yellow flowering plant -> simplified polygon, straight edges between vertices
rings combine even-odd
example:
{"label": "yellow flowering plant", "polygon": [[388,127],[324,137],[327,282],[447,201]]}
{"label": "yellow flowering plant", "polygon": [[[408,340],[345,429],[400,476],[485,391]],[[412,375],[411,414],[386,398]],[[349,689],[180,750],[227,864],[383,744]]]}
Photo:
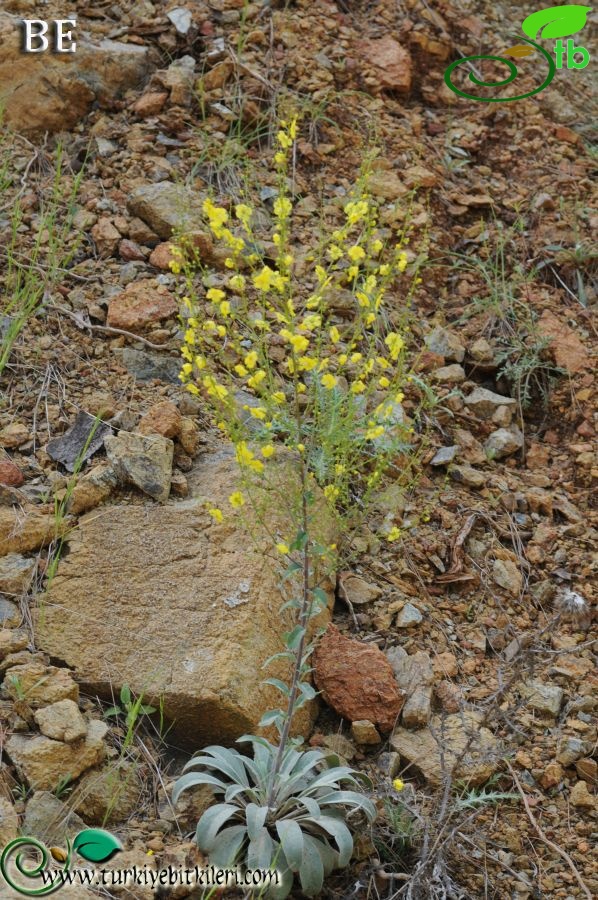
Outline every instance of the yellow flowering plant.
{"label": "yellow flowering plant", "polygon": [[[240,473],[240,490],[231,493],[229,510],[208,509],[217,525],[229,515],[242,516],[255,511],[262,488],[271,485],[283,507],[292,510],[294,524],[290,534],[272,530],[272,548],[286,567],[284,580],[297,594],[282,607],[293,611],[295,626],[284,635],[285,649],[276,656],[289,662],[290,684],[274,678],[267,680],[284,695],[284,708],[267,712],[260,724],[278,729],[279,741],[269,776],[267,807],[272,806],[295,712],[316,695],[309,679],[309,659],[315,642],[310,622],[329,601],[322,587],[322,572],[334,573],[344,547],[316,538],[316,522],[324,502],[338,534],[346,537],[362,520],[385,476],[411,481],[423,448],[415,433],[417,419],[406,414],[405,396],[412,393],[418,408],[431,397],[407,365],[408,300],[417,278],[417,263],[411,266],[404,300],[399,303],[398,282],[410,265],[407,232],[395,234],[380,222],[380,210],[368,190],[368,164],[322,239],[306,251],[294,234],[291,168],[298,124],[295,118],[280,122],[273,163],[277,188],[271,211],[271,227],[265,234],[250,203],[222,206],[207,198],[202,206],[212,239],[226,249],[223,272],[214,273],[184,236],[180,236],[171,267],[184,281],[181,380],[189,391],[208,402],[221,435],[232,443]],[[382,525],[384,540],[397,541],[402,533],[392,519]],[[280,462],[285,463],[283,488],[280,484]]]}

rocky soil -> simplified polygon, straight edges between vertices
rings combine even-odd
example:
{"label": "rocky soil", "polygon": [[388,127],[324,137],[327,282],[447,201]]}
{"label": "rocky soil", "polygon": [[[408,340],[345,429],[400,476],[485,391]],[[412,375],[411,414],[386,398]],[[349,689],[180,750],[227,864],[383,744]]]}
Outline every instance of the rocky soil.
{"label": "rocky soil", "polygon": [[[240,1],[75,3],[81,52],[46,62],[17,53],[15,22],[34,8],[27,0],[5,0],[0,17],[0,89],[10,129],[11,179],[0,202],[0,297],[12,206],[23,204],[18,250],[25,260],[40,227],[40,200],[51,190],[54,143],[64,147],[63,196],[83,168],[72,232],[74,257],[18,340],[0,382],[0,789],[0,846],[22,830],[53,844],[87,824],[107,824],[125,843],[117,865],[196,863],[191,834],[209,796],[201,792],[172,808],[168,792],[190,750],[252,730],[273,697],[261,684],[261,661],[278,649],[280,589],[261,547],[252,547],[242,528],[212,522],[204,504],[230,492],[235,467],[208,424],[205,409],[178,382],[180,332],[178,285],[169,268],[172,229],[186,223],[216,271],[223,260],[202,229],[200,206],[208,192],[230,203],[249,179],[268,218],[272,184],[267,165],[277,104],[292,101],[303,109],[296,170],[298,244],[316,240],[319,208],[346,196],[372,135],[380,148],[371,184],[390,224],[411,221],[410,258],[427,251],[423,279],[413,298],[412,348],[419,372],[440,398],[423,449],[423,473],[407,494],[389,482],[352,546],[356,560],[330,588],[332,622],[316,653],[314,678],[322,700],[297,726],[309,739],[369,773],[381,815],[371,834],[361,836],[351,868],[330,880],[325,897],[401,897],[411,882],[418,897],[580,898],[598,894],[598,877],[591,853],[596,807],[595,663],[592,627],[596,531],[590,499],[598,470],[595,449],[595,235],[586,71],[562,74],[544,94],[511,105],[467,103],[446,89],[441,74],[450,60],[494,46],[519,24],[521,8],[472,2],[249,2]],[[104,716],[125,684],[154,707],[129,741],[124,717]],[[402,527],[402,542],[383,545],[377,535],[387,522]],[[65,13],[51,0],[43,17]],[[136,887],[118,897],[152,897]]]}

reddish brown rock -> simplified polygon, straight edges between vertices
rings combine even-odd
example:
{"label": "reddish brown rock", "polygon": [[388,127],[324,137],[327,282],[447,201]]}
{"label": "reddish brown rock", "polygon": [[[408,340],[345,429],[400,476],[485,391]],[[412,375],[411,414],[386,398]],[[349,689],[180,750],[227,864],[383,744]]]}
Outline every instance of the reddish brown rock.
{"label": "reddish brown rock", "polygon": [[538,322],[538,331],[541,336],[550,338],[551,342],[547,349],[552,356],[556,365],[562,367],[572,375],[589,366],[589,357],[586,349],[578,334],[549,310],[544,310]]}
{"label": "reddish brown rock", "polygon": [[145,329],[148,325],[166,320],[177,314],[178,308],[175,298],[164,286],[158,285],[151,279],[145,279],[128,285],[126,289],[111,300],[108,311],[107,325],[136,333]]}
{"label": "reddish brown rock", "polygon": [[155,434],[159,434],[166,438],[175,438],[179,433],[181,425],[181,414],[176,404],[171,401],[163,401],[152,406],[146,415],[144,415],[140,422],[137,430],[144,435]]}
{"label": "reddish brown rock", "polygon": [[343,636],[334,625],[330,625],[319,643],[314,655],[315,681],[325,700],[337,713],[352,722],[367,720],[378,726],[381,731],[388,732],[394,727],[404,702],[404,696],[399,690],[392,668],[385,656],[378,648]]}
{"label": "reddish brown rock", "polygon": [[106,218],[101,218],[92,228],[91,233],[100,257],[107,258],[114,255],[121,239],[121,235],[110,220]]}
{"label": "reddish brown rock", "polygon": [[139,117],[143,118],[156,115],[161,112],[168,98],[168,92],[147,92],[140,97],[133,105],[133,110]]}
{"label": "reddish brown rock", "polygon": [[145,257],[144,253],[136,242],[129,239],[122,239],[119,244],[119,257],[125,261],[143,261]]}
{"label": "reddish brown rock", "polygon": [[163,270],[168,270],[171,262],[174,258],[172,252],[173,245],[169,242],[162,242],[155,247],[150,256],[149,259],[150,264],[156,268]]}
{"label": "reddish brown rock", "polygon": [[412,62],[410,52],[389,35],[382,38],[361,42],[360,51],[366,61],[374,70],[380,87],[384,90],[390,90],[404,95],[410,92],[412,80]]}
{"label": "reddish brown rock", "polygon": [[7,486],[18,487],[22,485],[24,481],[24,476],[18,467],[11,460],[0,460],[0,484]]}

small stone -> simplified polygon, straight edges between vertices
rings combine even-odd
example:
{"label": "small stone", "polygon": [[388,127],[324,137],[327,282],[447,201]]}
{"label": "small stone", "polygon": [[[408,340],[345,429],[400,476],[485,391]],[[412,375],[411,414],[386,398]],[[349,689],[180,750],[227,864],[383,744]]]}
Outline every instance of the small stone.
{"label": "small stone", "polygon": [[156,380],[167,383],[180,384],[179,376],[181,364],[179,359],[158,354],[134,349],[129,347],[118,348],[116,352],[125,368],[139,381],[147,382]]}
{"label": "small stone", "polygon": [[47,443],[46,451],[52,460],[59,462],[70,472],[74,472],[76,468],[102,448],[105,436],[111,433],[111,427],[102,422],[98,422],[94,416],[82,411],[78,413],[73,423],[65,433]]}
{"label": "small stone", "polygon": [[468,465],[453,465],[448,469],[450,477],[459,483],[478,489],[483,487],[486,483],[486,476],[482,473]]}
{"label": "small stone", "polygon": [[181,419],[178,436],[178,440],[183,450],[192,458],[196,456],[198,452],[200,440],[200,433],[198,428],[193,420],[186,416]]}
{"label": "small stone", "polygon": [[150,409],[142,418],[139,423],[138,428],[139,433],[144,435],[159,434],[166,438],[175,438],[179,434],[181,423],[181,414],[175,403],[171,401],[163,401],[154,405]]}
{"label": "small stone", "polygon": [[189,484],[187,478],[181,473],[172,473],[170,490],[172,495],[183,498],[187,497],[189,494]]}
{"label": "small stone", "polygon": [[451,445],[453,446],[443,447],[438,450],[430,462],[430,465],[435,467],[438,466],[447,465],[453,462],[459,451],[459,445]]}
{"label": "small stone", "polygon": [[35,709],[50,705],[62,700],[69,699],[77,703],[79,694],[78,684],[72,680],[69,670],[52,666],[44,666],[41,662],[35,661],[11,667],[3,688],[7,695],[14,700],[24,699],[30,707]]}
{"label": "small stone", "polygon": [[0,797],[0,846],[4,847],[18,836],[19,826],[19,817],[14,807],[10,801],[4,797]]}
{"label": "small stone", "polygon": [[402,766],[410,765],[432,785],[440,785],[445,777],[452,774],[453,778],[466,781],[475,786],[486,782],[496,770],[500,756],[499,745],[489,730],[481,725],[482,714],[468,709],[457,714],[442,716],[433,716],[429,727],[412,731],[402,727],[395,729],[390,741],[391,746],[400,754]]}
{"label": "small stone", "polygon": [[15,449],[30,441],[30,433],[28,428],[23,424],[16,422],[6,426],[0,432],[0,447],[7,449]]}
{"label": "small stone", "polygon": [[16,603],[1,596],[0,597],[0,629],[10,628],[18,626],[22,620],[22,614]]}
{"label": "small stone", "polygon": [[203,228],[204,220],[201,199],[181,185],[166,181],[143,185],[135,189],[128,198],[127,205],[130,212],[148,225],[153,232],[164,240],[169,240],[175,230],[190,231]]}
{"label": "small stone", "polygon": [[556,786],[560,783],[564,775],[562,767],[558,762],[553,760],[547,764],[542,774],[539,779],[541,786],[546,790]]}
{"label": "small stone", "polygon": [[122,239],[119,244],[118,249],[119,257],[126,262],[137,261],[144,261],[146,257],[144,253],[136,242],[129,239]]}
{"label": "small stone", "polygon": [[494,358],[494,351],[492,347],[485,338],[478,338],[471,346],[468,351],[471,358],[478,363],[487,364],[492,363]]}
{"label": "small stone", "polygon": [[491,418],[491,421],[500,428],[508,428],[512,421],[513,415],[513,408],[502,405],[496,409]]}
{"label": "small stone", "polygon": [[574,764],[579,778],[584,780],[591,784],[596,784],[598,777],[598,764],[595,759],[588,757],[589,758],[579,760]]}
{"label": "small stone", "polygon": [[11,553],[0,559],[0,592],[13,596],[19,596],[29,588],[36,568],[36,563],[34,559],[29,559],[19,554]]}
{"label": "small stone", "polygon": [[554,717],[558,716],[562,703],[564,694],[563,689],[558,686],[542,682],[538,680],[532,680],[521,685],[520,692],[528,701],[528,705],[539,712],[546,715]]}
{"label": "small stone", "polygon": [[324,746],[347,762],[350,762],[355,757],[356,751],[354,744],[346,736],[339,734],[331,734],[324,737],[322,742]]}
{"label": "small stone", "polygon": [[169,242],[162,242],[156,246],[150,255],[149,260],[150,265],[167,272],[170,268],[170,263],[176,258],[173,254],[173,244]]}
{"label": "small stone", "polygon": [[568,767],[582,757],[586,751],[585,745],[580,739],[572,737],[565,737],[558,752],[557,759],[563,766]]}
{"label": "small stone", "polygon": [[489,459],[502,459],[521,449],[524,443],[524,438],[522,433],[517,426],[513,426],[509,429],[501,428],[495,431],[489,436],[484,445],[484,449]]}
{"label": "small stone", "polygon": [[489,419],[500,405],[515,407],[517,402],[514,399],[500,395],[481,387],[477,387],[466,397],[464,402],[475,415],[482,419]]}
{"label": "small stone", "polygon": [[144,436],[134,433],[121,431],[117,436],[105,438],[106,452],[118,478],[124,482],[132,484],[159,502],[167,501],[169,495],[174,451],[174,445],[172,441],[159,435]]}
{"label": "small stone", "polygon": [[384,655],[378,648],[343,636],[334,625],[330,625],[320,641],[314,655],[315,682],[325,701],[340,715],[352,722],[366,719],[379,727],[383,733],[391,730],[403,705],[403,695],[399,690],[391,667]]}
{"label": "small stone", "polygon": [[406,694],[406,700],[402,712],[402,721],[405,727],[415,728],[426,725],[430,718],[433,674],[432,664],[429,655],[422,651],[418,651],[410,656],[406,656],[391,662],[400,689]]}
{"label": "small stone", "polygon": [[87,824],[105,827],[109,824],[123,821],[137,810],[143,786],[138,765],[134,762],[121,761],[107,763],[98,769],[89,770],[81,777],[69,799],[70,804]]}
{"label": "small stone", "polygon": [[115,255],[117,249],[122,236],[108,218],[100,218],[96,224],[91,228],[91,234],[99,254],[100,258],[108,258]]}
{"label": "small stone", "polygon": [[4,628],[0,630],[0,660],[4,660],[8,656],[16,653],[27,648],[29,641],[29,636],[25,629],[12,629]]}
{"label": "small stone", "polygon": [[374,746],[381,743],[381,738],[374,724],[367,720],[358,720],[351,723],[351,735],[356,744],[364,746]]}
{"label": "small stone", "polygon": [[395,620],[395,626],[399,628],[407,628],[420,623],[424,619],[421,613],[412,603],[406,603],[404,607],[399,612]]}
{"label": "small stone", "polygon": [[168,98],[168,93],[164,91],[151,91],[143,94],[133,105],[133,112],[141,118],[158,115],[162,110]]}
{"label": "small stone", "polygon": [[65,518],[60,522],[53,514],[39,512],[36,508],[29,506],[18,508],[0,507],[0,557],[9,553],[26,553],[36,551],[67,532],[71,525],[70,521]]}
{"label": "small stone", "polygon": [[442,367],[435,370],[433,374],[434,380],[446,384],[457,384],[465,381],[466,375],[464,370],[461,365],[456,363],[451,365]]}
{"label": "small stone", "polygon": [[589,793],[587,782],[583,780],[578,780],[570,792],[570,801],[572,805],[578,808],[589,809],[594,809],[595,805],[595,798]]}
{"label": "small stone", "polygon": [[453,334],[441,326],[437,326],[432,332],[425,337],[424,341],[429,350],[443,357],[447,360],[459,363],[463,361],[465,354],[465,348],[459,339]]}
{"label": "small stone", "polygon": [[118,328],[135,333],[145,330],[151,324],[164,321],[174,317],[178,311],[178,305],[173,295],[162,285],[158,285],[151,279],[144,279],[127,285],[124,291],[118,294],[110,300],[107,319],[108,326]]}
{"label": "small stone", "polygon": [[388,34],[381,38],[362,42],[359,47],[360,59],[366,61],[375,71],[377,83],[382,90],[389,90],[406,96],[410,91],[412,80],[412,61],[409,51]]}
{"label": "small stone", "polygon": [[551,355],[556,365],[564,369],[572,375],[590,366],[591,362],[587,349],[577,332],[559,318],[547,308],[542,314],[537,324],[538,335],[551,339],[546,352]]}
{"label": "small stone", "polygon": [[510,560],[496,559],[493,564],[492,575],[493,581],[501,587],[508,591],[512,596],[519,596],[523,584],[523,580],[521,572],[518,566]]}
{"label": "small stone", "polygon": [[107,751],[103,739],[107,731],[106,723],[93,719],[89,724],[85,738],[72,744],[53,740],[43,735],[33,736],[13,734],[5,744],[5,750],[20,776],[33,788],[52,790],[67,777],[73,780],[89,768],[102,762]]}
{"label": "small stone", "polygon": [[42,734],[55,740],[72,743],[86,736],[87,726],[78,706],[73,700],[65,699],[44,707],[34,713],[34,718]]}
{"label": "small stone", "polygon": [[23,828],[24,833],[43,841],[48,846],[64,846],[65,837],[72,839],[79,832],[85,828],[85,822],[66,804],[49,791],[36,791],[29,800],[26,807]]}
{"label": "small stone", "polygon": [[444,711],[448,713],[456,713],[463,707],[463,697],[458,686],[449,681],[442,681],[435,685],[434,692]]}
{"label": "small stone", "polygon": [[458,664],[457,657],[449,651],[444,651],[433,658],[433,669],[435,676],[439,676],[447,678],[453,678],[458,676]]}
{"label": "small stone", "polygon": [[67,507],[70,514],[79,515],[96,507],[110,496],[117,485],[118,480],[113,468],[107,464],[102,464],[95,467],[78,481],[73,489]]}
{"label": "small stone", "polygon": [[348,601],[352,604],[359,605],[371,602],[377,599],[381,596],[382,592],[377,585],[369,583],[360,576],[353,573],[342,573],[340,577],[341,588],[346,594]]}
{"label": "small stone", "polygon": [[24,477],[20,469],[10,460],[2,460],[0,463],[0,484],[11,487],[20,487],[24,482]]}

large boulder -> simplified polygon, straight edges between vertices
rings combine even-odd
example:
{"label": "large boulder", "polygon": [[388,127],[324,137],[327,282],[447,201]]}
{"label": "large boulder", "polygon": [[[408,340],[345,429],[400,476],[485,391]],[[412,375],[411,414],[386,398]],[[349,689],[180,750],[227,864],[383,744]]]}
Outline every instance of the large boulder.
{"label": "large boulder", "polygon": [[[283,649],[281,633],[289,628],[291,612],[279,614],[282,599],[279,573],[266,555],[273,543],[255,532],[253,542],[227,499],[237,487],[237,467],[231,452],[224,451],[202,457],[188,477],[193,499],[162,505],[107,505],[84,516],[69,537],[69,551],[61,561],[35,625],[39,648],[70,666],[86,690],[110,698],[125,683],[148,704],[161,704],[180,741],[196,746],[211,741],[231,742],[245,732],[254,732],[264,711],[280,705],[280,695],[274,687],[261,684],[266,676],[288,677],[288,664],[281,660],[264,671],[264,660]],[[283,523],[285,513],[275,512],[275,527],[285,539],[297,529]],[[296,730],[305,731],[315,710],[305,709]],[[216,522],[207,511],[215,505],[224,511],[223,523]],[[332,529],[321,525],[320,541],[332,541]],[[270,467],[284,479],[285,466],[270,460]],[[317,625],[326,625],[330,614],[324,610]],[[277,510],[281,506],[278,493],[272,498]],[[327,522],[322,508],[317,521]]]}
{"label": "large boulder", "polygon": [[77,42],[76,52],[72,53],[22,53],[21,18],[0,12],[0,103],[4,106],[6,123],[15,130],[27,134],[69,130],[90,110],[93,103],[107,104],[129,89],[142,85],[149,73],[150,66],[149,49],[144,46],[101,39],[96,43],[84,39],[82,29],[76,29],[74,35]]}

